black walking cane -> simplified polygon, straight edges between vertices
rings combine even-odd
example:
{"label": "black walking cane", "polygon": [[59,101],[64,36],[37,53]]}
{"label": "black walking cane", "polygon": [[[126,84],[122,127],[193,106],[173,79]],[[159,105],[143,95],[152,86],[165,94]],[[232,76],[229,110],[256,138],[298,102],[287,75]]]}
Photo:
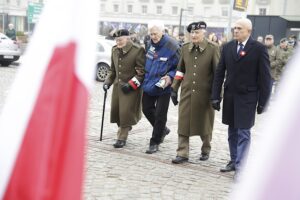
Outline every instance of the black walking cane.
{"label": "black walking cane", "polygon": [[102,121],[101,128],[100,137],[100,141],[102,141],[103,128],[104,120],[105,108],[107,93],[107,89],[104,94],[104,101],[103,106]]}

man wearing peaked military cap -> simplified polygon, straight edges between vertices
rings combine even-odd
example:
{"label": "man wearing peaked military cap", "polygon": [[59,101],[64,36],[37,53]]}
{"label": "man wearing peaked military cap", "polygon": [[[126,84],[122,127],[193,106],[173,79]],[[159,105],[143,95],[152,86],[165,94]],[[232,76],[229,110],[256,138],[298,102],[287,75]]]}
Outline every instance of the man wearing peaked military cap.
{"label": "man wearing peaked military cap", "polygon": [[205,22],[201,21],[199,22],[194,22],[188,25],[187,30],[189,33],[193,30],[206,29],[207,26]]}
{"label": "man wearing peaked military cap", "polygon": [[187,28],[187,30],[190,34],[191,42],[183,44],[180,60],[177,66],[177,71],[172,86],[171,98],[174,104],[177,105],[178,90],[181,86],[178,123],[178,145],[176,158],[171,161],[175,164],[180,164],[188,161],[189,155],[189,137],[194,136],[200,136],[202,143],[200,160],[205,162],[209,157],[211,146],[212,132],[214,120],[214,111],[210,103],[210,91],[216,67],[219,60],[219,49],[217,45],[207,40],[205,37],[206,22],[192,22]]}
{"label": "man wearing peaked military cap", "polygon": [[115,123],[118,125],[117,140],[113,146],[116,148],[121,148],[125,146],[129,131],[130,131],[133,125],[137,124],[141,117],[141,103],[142,91],[140,88],[144,78],[145,52],[143,48],[131,42],[129,35],[129,31],[125,29],[122,29],[115,32],[113,35],[117,44],[112,49],[112,60],[108,75],[103,85],[104,91],[107,91],[113,83],[112,99],[111,102],[111,123]]}
{"label": "man wearing peaked military cap", "polygon": [[117,31],[113,34],[113,36],[114,38],[124,36],[129,36],[129,31],[126,29],[121,29]]}

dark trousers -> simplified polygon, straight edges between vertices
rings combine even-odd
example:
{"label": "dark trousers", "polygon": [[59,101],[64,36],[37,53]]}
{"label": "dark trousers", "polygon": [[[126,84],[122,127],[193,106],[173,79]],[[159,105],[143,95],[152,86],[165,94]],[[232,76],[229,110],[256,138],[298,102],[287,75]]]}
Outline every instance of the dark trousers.
{"label": "dark trousers", "polygon": [[153,127],[152,137],[150,140],[150,145],[154,145],[155,144],[159,145],[160,144],[164,129],[165,129],[167,120],[167,115],[170,99],[170,95],[169,93],[161,95],[162,96],[151,96],[146,93],[143,93],[142,104],[143,109],[142,109],[144,114]]}
{"label": "dark trousers", "polygon": [[241,164],[245,161],[245,157],[247,156],[251,140],[250,129],[247,129],[233,128],[229,126],[228,129],[228,140],[230,153],[231,161],[233,161],[235,163],[235,167],[237,171],[241,169],[240,168]]}

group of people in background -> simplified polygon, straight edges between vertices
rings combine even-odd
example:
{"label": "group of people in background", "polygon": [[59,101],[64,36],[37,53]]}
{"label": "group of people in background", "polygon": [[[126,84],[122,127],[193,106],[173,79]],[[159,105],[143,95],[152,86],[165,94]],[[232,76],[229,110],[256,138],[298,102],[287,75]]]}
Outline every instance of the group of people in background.
{"label": "group of people in background", "polygon": [[[214,34],[206,37],[207,24],[202,21],[189,24],[187,30],[190,38],[189,42],[184,42],[184,34],[180,34],[181,39],[177,40],[166,34],[164,24],[160,21],[149,22],[149,39],[145,47],[134,42],[128,30],[124,29],[116,31],[110,36],[116,40],[116,45],[112,48],[111,67],[103,86],[105,92],[113,85],[111,108],[111,123],[116,123],[118,127],[117,139],[113,146],[117,148],[123,148],[126,144],[128,133],[141,118],[143,113],[152,127],[152,135],[145,153],[152,154],[157,152],[166,135],[170,134],[170,129],[166,126],[170,99],[176,107],[179,103],[178,114],[178,144],[176,156],[171,163],[180,164],[189,161],[189,137],[198,135],[202,141],[200,160],[205,161],[209,159],[210,154],[215,112],[221,110],[221,102],[223,102],[222,122],[228,126],[228,141],[230,153],[229,163],[219,171],[223,172],[235,171],[235,178],[237,178],[248,151],[251,139],[251,128],[254,124],[256,113],[261,114],[266,110],[269,97],[271,93],[273,80],[275,80],[272,70],[274,65],[285,65],[288,59],[284,61],[277,61],[277,49],[272,48],[272,42],[262,44],[251,37],[252,27],[251,20],[242,18],[236,21],[233,33],[233,40],[222,44]],[[273,37],[269,35],[264,40],[268,40]],[[280,53],[280,58],[283,59],[283,53]]]}
{"label": "group of people in background", "polygon": [[291,57],[295,48],[296,48],[297,44],[296,36],[292,35],[289,37],[280,39],[279,45],[277,47],[274,42],[274,36],[271,34],[267,34],[264,39],[261,35],[257,37],[257,41],[258,41],[266,46],[268,51],[270,62],[271,70],[271,74],[274,87],[274,91],[276,91],[276,88],[279,82],[283,72],[287,63]]}

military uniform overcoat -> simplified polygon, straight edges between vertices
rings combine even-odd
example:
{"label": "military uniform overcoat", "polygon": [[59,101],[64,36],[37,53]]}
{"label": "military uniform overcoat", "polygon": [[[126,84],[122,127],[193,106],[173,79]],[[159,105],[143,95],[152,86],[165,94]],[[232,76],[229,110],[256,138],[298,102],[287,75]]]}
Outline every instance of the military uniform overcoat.
{"label": "military uniform overcoat", "polygon": [[[178,134],[186,136],[191,136],[198,135],[203,136],[212,133],[214,118],[214,111],[211,105],[210,100],[213,78],[215,69],[216,69],[220,54],[219,51],[219,46],[205,39],[197,47],[192,43],[187,43],[182,46],[182,53],[179,61],[175,78],[172,85],[173,91],[177,91],[181,85],[179,108],[178,130]],[[182,78],[179,77],[181,73]]]}
{"label": "military uniform overcoat", "polygon": [[[145,50],[141,47],[128,41],[125,47],[120,49],[115,46],[112,48],[111,65],[108,75],[104,83],[113,84],[112,98],[111,103],[111,123],[116,123],[120,126],[125,127],[135,125],[141,118],[141,105],[142,91],[140,87],[143,81],[145,72],[144,70],[145,60]],[[138,88],[126,94],[121,90],[122,86],[132,80],[137,84]]]}

